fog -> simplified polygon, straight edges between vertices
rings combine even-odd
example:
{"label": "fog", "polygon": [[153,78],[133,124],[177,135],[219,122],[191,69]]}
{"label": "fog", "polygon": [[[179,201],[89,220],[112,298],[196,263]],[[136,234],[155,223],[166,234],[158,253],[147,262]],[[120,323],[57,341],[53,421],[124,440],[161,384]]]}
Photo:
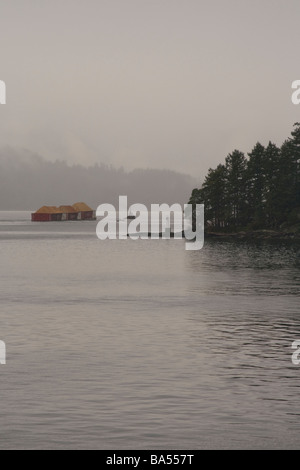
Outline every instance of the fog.
{"label": "fog", "polygon": [[102,164],[89,167],[78,165],[67,165],[65,161],[48,162],[39,155],[23,150],[17,150],[10,148],[1,148],[0,153],[0,210],[29,210],[34,211],[44,205],[68,205],[83,201],[96,209],[100,204],[111,203],[118,207],[119,195],[127,195],[129,204],[136,203],[145,204],[149,207],[152,203],[187,203],[192,189],[198,183],[191,176],[178,173],[168,170],[137,169],[128,173],[122,168],[116,168]]}
{"label": "fog", "polygon": [[263,145],[271,140],[279,145],[299,118],[299,108],[291,103],[291,83],[299,77],[298,57],[300,4],[299,0],[84,0],[25,0],[2,1],[0,5],[0,24],[1,76],[7,87],[7,104],[0,107],[0,143],[15,148],[26,148],[49,161],[63,160],[70,164],[89,166],[100,162],[130,171],[136,168],[165,168],[203,178],[210,166],[216,166],[235,148],[248,152],[259,139]]}

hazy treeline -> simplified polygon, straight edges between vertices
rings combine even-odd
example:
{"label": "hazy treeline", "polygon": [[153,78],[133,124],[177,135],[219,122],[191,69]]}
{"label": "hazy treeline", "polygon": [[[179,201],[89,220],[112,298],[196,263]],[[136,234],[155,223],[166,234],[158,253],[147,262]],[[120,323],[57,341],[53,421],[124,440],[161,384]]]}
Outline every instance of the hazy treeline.
{"label": "hazy treeline", "polygon": [[119,195],[127,195],[129,204],[137,202],[149,205],[153,203],[186,203],[192,188],[195,184],[195,180],[190,176],[167,170],[139,169],[129,172],[102,164],[97,164],[91,167],[86,167],[79,165],[70,166],[61,161],[51,162],[45,160],[38,155],[34,155],[27,151],[17,151],[10,148],[0,149],[0,210],[35,210],[44,205],[61,205],[72,204],[76,202],[83,201],[95,208],[102,203],[111,203],[117,206]]}
{"label": "hazy treeline", "polygon": [[190,200],[192,204],[201,203],[205,204],[205,214],[206,222],[216,230],[249,229],[256,229],[265,228],[276,229],[283,225],[292,225],[300,222],[300,124],[296,123],[290,137],[286,140],[280,148],[271,142],[265,147],[258,142],[247,157],[240,150],[235,150],[227,156],[225,164],[219,164],[216,169],[210,169],[201,188],[193,190]]}

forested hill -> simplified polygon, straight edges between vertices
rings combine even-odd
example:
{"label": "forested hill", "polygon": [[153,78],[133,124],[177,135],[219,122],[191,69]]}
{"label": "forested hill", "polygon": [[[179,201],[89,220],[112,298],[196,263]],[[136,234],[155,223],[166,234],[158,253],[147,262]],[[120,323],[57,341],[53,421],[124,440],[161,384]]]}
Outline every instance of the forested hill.
{"label": "forested hill", "polygon": [[284,142],[280,148],[270,141],[267,147],[258,142],[247,156],[239,150],[235,150],[227,156],[224,164],[220,164],[214,169],[210,169],[201,188],[193,190],[190,200],[192,204],[205,204],[205,217],[207,229],[225,232],[242,230],[277,229],[284,227],[300,224],[300,123],[295,123],[290,137]]}
{"label": "forested hill", "polygon": [[29,152],[10,148],[1,148],[0,153],[0,210],[35,210],[44,205],[65,205],[72,204],[77,201],[84,201],[95,209],[102,203],[111,203],[118,207],[119,195],[128,195],[128,204],[137,203],[142,203],[148,206],[153,203],[179,203],[183,205],[187,200],[192,189],[196,184],[194,179],[190,176],[169,170],[149,169],[138,169],[128,172],[121,168],[99,164],[89,167],[78,165],[71,166],[61,161],[51,162]]}

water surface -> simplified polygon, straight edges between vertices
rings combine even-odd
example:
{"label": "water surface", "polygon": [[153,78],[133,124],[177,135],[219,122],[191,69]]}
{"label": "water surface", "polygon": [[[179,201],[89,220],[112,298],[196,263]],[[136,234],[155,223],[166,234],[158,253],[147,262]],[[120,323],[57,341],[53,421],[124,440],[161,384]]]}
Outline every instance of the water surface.
{"label": "water surface", "polygon": [[1,322],[0,337],[7,345],[7,366],[0,366],[0,448],[141,449],[300,448],[299,417],[300,367],[291,364],[292,342],[300,337],[299,287],[300,283],[299,247],[288,244],[207,241],[201,251],[185,251],[183,240],[101,241],[95,236],[96,222],[30,223],[29,213],[1,213],[0,218],[0,274]]}

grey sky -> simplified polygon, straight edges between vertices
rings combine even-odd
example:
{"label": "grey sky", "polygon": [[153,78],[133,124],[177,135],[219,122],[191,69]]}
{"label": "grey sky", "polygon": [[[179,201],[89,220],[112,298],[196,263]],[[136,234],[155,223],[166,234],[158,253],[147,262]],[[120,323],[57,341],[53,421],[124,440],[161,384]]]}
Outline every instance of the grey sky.
{"label": "grey sky", "polygon": [[7,84],[7,106],[0,106],[0,145],[21,146],[36,152],[51,160],[61,159],[86,165],[99,161],[131,169],[135,167],[168,168],[203,177],[208,168],[222,162],[228,153],[236,148],[248,152],[259,139],[264,144],[270,139],[279,145],[288,136],[295,121],[299,121],[300,107],[291,103],[291,82],[299,78],[300,0],[29,0],[0,0],[0,78]]}

